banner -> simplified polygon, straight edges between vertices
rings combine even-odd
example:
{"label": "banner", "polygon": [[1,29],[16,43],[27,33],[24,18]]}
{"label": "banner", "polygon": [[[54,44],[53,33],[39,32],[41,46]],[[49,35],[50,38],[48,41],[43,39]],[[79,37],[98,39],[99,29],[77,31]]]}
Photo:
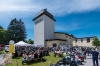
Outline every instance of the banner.
{"label": "banner", "polygon": [[4,65],[12,63],[12,54],[0,54],[0,66],[4,66]]}

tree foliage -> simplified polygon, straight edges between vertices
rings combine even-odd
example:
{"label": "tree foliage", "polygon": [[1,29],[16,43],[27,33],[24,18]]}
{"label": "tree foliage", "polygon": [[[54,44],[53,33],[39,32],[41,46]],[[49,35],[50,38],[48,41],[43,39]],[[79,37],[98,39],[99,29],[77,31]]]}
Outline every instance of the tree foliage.
{"label": "tree foliage", "polygon": [[4,29],[1,25],[0,28],[0,29]]}
{"label": "tree foliage", "polygon": [[8,42],[8,38],[7,35],[8,37],[7,33],[8,35],[8,31],[6,30],[4,30],[4,29],[1,25],[0,27],[0,44],[7,44]]}
{"label": "tree foliage", "polygon": [[25,41],[27,35],[26,32],[25,26],[23,22],[22,22],[20,18],[19,22],[16,18],[12,20],[11,21],[7,29],[8,29],[9,41],[12,40],[14,40],[16,42],[21,41]]}
{"label": "tree foliage", "polygon": [[93,40],[92,45],[95,46],[100,46],[100,42],[98,38],[96,36]]}
{"label": "tree foliage", "polygon": [[0,29],[0,43],[4,43],[4,42],[3,39],[4,41],[3,35],[4,37],[4,30],[2,29]]}
{"label": "tree foliage", "polygon": [[9,35],[8,30],[4,30],[4,36],[3,37],[4,41],[3,39],[4,43],[5,44],[9,44]]}
{"label": "tree foliage", "polygon": [[33,44],[35,42],[33,40],[29,39],[28,42],[28,44]]}

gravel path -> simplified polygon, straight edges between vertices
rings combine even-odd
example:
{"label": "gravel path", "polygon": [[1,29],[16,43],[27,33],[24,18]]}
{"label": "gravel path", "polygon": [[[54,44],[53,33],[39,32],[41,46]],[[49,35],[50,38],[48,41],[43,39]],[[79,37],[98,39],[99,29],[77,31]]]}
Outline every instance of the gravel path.
{"label": "gravel path", "polygon": [[[83,65],[78,65],[81,66],[93,66],[92,58],[89,56],[87,56],[87,60],[86,58],[85,62],[83,62]],[[99,64],[100,66],[100,59],[98,59]]]}

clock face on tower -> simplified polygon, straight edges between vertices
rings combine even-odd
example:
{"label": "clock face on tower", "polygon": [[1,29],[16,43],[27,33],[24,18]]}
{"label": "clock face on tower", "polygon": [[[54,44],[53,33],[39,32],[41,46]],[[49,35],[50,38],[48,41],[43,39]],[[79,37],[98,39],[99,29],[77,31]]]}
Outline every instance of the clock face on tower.
{"label": "clock face on tower", "polygon": [[35,23],[36,24],[37,24],[42,21],[43,21],[43,18],[38,19]]}

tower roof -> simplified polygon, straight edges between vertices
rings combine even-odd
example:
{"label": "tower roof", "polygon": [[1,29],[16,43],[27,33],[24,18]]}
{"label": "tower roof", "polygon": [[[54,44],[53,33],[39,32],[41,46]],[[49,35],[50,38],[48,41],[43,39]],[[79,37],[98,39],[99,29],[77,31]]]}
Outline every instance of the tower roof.
{"label": "tower roof", "polygon": [[56,21],[51,13],[48,12],[47,9],[42,9],[35,17],[33,20],[34,21],[35,20],[44,14],[55,21]]}

